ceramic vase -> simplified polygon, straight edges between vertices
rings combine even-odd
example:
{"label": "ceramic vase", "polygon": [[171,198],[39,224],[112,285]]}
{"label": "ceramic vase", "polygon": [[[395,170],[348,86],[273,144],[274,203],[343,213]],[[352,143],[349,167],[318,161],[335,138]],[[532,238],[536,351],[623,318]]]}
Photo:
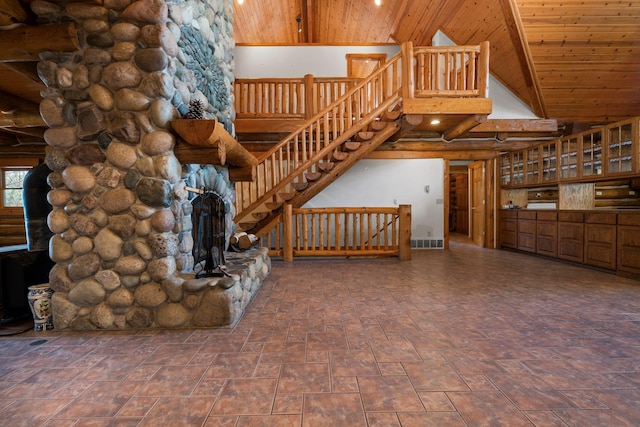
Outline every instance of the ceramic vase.
{"label": "ceramic vase", "polygon": [[28,302],[33,315],[34,323],[34,331],[42,331],[54,329],[53,323],[53,319],[51,307],[51,299],[53,292],[48,284],[41,284],[28,287]]}

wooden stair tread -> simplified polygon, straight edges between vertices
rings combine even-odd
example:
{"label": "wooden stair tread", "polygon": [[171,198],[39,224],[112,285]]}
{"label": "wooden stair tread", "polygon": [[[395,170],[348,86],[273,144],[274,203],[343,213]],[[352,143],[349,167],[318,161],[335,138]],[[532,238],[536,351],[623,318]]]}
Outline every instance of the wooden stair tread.
{"label": "wooden stair tread", "polygon": [[355,134],[354,140],[359,141],[367,141],[371,139],[372,139],[375,134],[373,131],[361,131]]}
{"label": "wooden stair tread", "polygon": [[302,182],[296,182],[292,183],[293,188],[297,191],[302,191],[308,187],[308,182],[304,181]]}
{"label": "wooden stair tread", "polygon": [[271,211],[273,211],[281,207],[283,203],[284,202],[266,202],[265,205],[265,207]]}
{"label": "wooden stair tread", "polygon": [[372,122],[371,122],[369,126],[370,129],[375,132],[382,130],[387,126],[388,122],[386,122],[377,120]]}
{"label": "wooden stair tread", "polygon": [[322,162],[317,165],[320,170],[326,173],[327,172],[331,171],[334,168],[335,164],[335,163],[328,161],[324,161],[326,162]]}
{"label": "wooden stair tread", "polygon": [[332,155],[333,160],[340,161],[342,161],[346,159],[349,155],[347,152],[337,151],[339,150],[334,150],[333,154]]}
{"label": "wooden stair tread", "polygon": [[308,181],[317,181],[322,175],[322,173],[320,172],[307,172],[306,174],[305,172],[305,177],[307,180]]}
{"label": "wooden stair tread", "polygon": [[394,121],[398,119],[402,115],[402,111],[396,110],[392,110],[394,111],[386,111],[383,115],[383,120],[388,121]]}
{"label": "wooden stair tread", "polygon": [[357,141],[346,141],[343,145],[347,150],[354,151],[358,149],[362,145],[361,142]]}
{"label": "wooden stair tread", "polygon": [[257,221],[260,221],[264,219],[270,215],[270,212],[253,212],[252,215]]}
{"label": "wooden stair tread", "polygon": [[295,197],[296,193],[294,192],[280,192],[282,193],[278,193],[278,197],[282,199],[284,201],[288,201]]}

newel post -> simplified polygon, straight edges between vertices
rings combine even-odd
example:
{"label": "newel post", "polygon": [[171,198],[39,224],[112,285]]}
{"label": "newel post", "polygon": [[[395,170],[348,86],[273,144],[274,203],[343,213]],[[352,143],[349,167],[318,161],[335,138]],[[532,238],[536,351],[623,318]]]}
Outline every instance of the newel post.
{"label": "newel post", "polygon": [[478,60],[478,92],[480,98],[489,98],[489,62],[490,46],[489,41],[485,41],[480,43],[480,54]]}
{"label": "newel post", "polygon": [[399,205],[398,211],[399,217],[399,240],[398,244],[399,248],[399,259],[402,261],[406,261],[411,260],[411,205],[403,205]]}
{"label": "newel post", "polygon": [[415,82],[413,59],[414,56],[413,51],[413,45],[410,41],[402,44],[401,48],[402,54],[402,93],[403,99],[409,99],[414,98],[415,90],[414,84]]}
{"label": "newel post", "polygon": [[283,240],[283,261],[288,262],[294,261],[293,260],[293,207],[291,203],[287,203],[283,205],[282,217],[283,229],[284,233]]}
{"label": "newel post", "polygon": [[306,74],[304,77],[304,107],[305,109],[304,114],[304,118],[308,119],[314,116],[316,112],[314,107],[313,96],[314,80],[314,76],[311,74]]}

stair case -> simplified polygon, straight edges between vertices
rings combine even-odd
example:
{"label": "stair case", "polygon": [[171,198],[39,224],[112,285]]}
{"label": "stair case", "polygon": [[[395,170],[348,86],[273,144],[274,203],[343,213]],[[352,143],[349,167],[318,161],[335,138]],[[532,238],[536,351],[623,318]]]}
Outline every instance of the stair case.
{"label": "stair case", "polygon": [[401,54],[393,58],[322,111],[302,124],[300,128],[283,139],[261,157],[256,168],[257,178],[254,182],[236,184],[237,214],[234,219],[239,231],[255,234],[258,238],[270,230],[280,219],[279,215],[285,202],[299,208],[343,174],[360,159],[365,157],[399,130],[399,120],[401,116]]}

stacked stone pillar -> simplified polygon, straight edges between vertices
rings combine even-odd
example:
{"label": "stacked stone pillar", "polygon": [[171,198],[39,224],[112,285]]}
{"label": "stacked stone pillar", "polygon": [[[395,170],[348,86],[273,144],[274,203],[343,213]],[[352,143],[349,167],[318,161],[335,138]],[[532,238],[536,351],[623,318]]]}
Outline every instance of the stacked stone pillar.
{"label": "stacked stone pillar", "polygon": [[[75,2],[62,4],[39,1],[31,4],[41,23],[71,20],[76,22],[81,48],[78,52],[42,52],[37,72],[47,88],[42,91],[41,114],[48,127],[44,137],[50,146],[45,160],[50,169],[48,199],[53,208],[47,222],[54,235],[50,242],[50,256],[56,264],[50,274],[50,285],[53,290],[54,323],[57,329],[113,329],[192,326],[207,291],[236,292],[228,301],[248,300],[251,296],[233,289],[236,283],[241,287],[256,288],[255,283],[243,284],[248,275],[237,272],[220,287],[218,279],[184,287],[193,271],[190,194],[185,190],[186,183],[199,187],[212,181],[225,200],[228,218],[233,218],[233,191],[225,169],[180,164],[172,151],[176,141],[169,122],[186,113],[191,100],[198,99],[210,118],[215,117],[231,131],[233,118],[231,12],[231,0],[179,1],[169,4],[161,0],[105,0],[103,4]],[[266,254],[261,252],[257,257],[262,268]],[[200,320],[198,326],[216,326]]]}

